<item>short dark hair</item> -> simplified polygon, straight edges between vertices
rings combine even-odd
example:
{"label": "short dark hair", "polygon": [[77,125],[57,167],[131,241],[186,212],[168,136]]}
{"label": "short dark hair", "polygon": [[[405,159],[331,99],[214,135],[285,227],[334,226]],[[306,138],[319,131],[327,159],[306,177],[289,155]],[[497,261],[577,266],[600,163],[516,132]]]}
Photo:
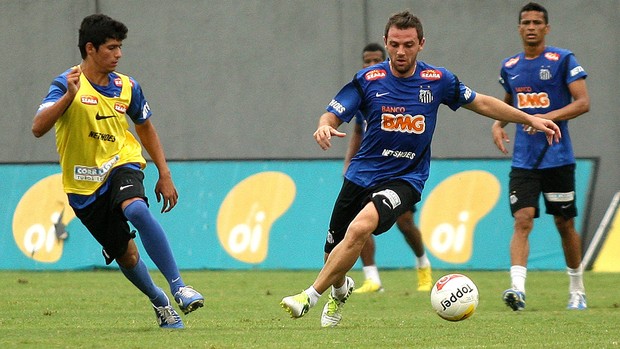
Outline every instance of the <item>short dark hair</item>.
{"label": "short dark hair", "polygon": [[549,24],[548,12],[545,7],[539,4],[534,2],[531,2],[523,6],[519,13],[519,24],[521,21],[522,13],[525,12],[531,11],[542,12],[544,17],[545,23],[545,24]]}
{"label": "short dark hair", "polygon": [[85,47],[88,42],[91,42],[96,49],[110,39],[113,39],[121,41],[127,37],[128,28],[124,24],[109,17],[103,14],[93,14],[84,18],[79,29],[79,36],[78,45],[82,59],[86,58],[86,51]]}
{"label": "short dark hair", "polygon": [[363,49],[362,53],[369,52],[373,52],[380,51],[382,55],[383,60],[384,59],[386,58],[386,54],[385,50],[383,46],[377,43],[368,43]]}
{"label": "short dark hair", "polygon": [[424,38],[423,31],[423,27],[420,19],[408,10],[406,10],[401,12],[393,14],[388,20],[385,28],[384,35],[386,39],[388,36],[389,29],[393,26],[399,29],[403,29],[414,28],[416,29],[419,41],[420,41]]}

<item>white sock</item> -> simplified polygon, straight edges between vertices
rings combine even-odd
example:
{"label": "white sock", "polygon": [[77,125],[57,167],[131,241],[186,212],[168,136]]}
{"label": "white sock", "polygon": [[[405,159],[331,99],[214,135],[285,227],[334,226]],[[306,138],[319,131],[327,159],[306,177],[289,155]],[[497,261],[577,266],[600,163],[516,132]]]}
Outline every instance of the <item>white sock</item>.
{"label": "white sock", "polygon": [[345,278],[345,282],[341,287],[335,288],[337,287],[332,286],[332,296],[338,299],[342,299],[348,292],[348,286],[349,286],[347,281]]}
{"label": "white sock", "polygon": [[304,291],[308,296],[309,298],[310,305],[311,307],[315,305],[318,301],[321,295],[322,294],[319,294],[313,286],[310,286],[309,288]]}
{"label": "white sock", "polygon": [[510,269],[510,274],[513,288],[524,293],[525,293],[525,285],[527,270],[527,268],[523,266],[513,265]]}
{"label": "white sock", "polygon": [[569,277],[569,292],[578,292],[585,293],[585,288],[583,282],[583,265],[580,265],[577,269],[567,268],[567,273]]}
{"label": "white sock", "polygon": [[365,266],[364,265],[363,270],[365,277],[365,279],[369,279],[380,285],[381,285],[381,281],[379,275],[378,269],[376,265],[371,265],[369,266]]}
{"label": "white sock", "polygon": [[417,262],[417,268],[419,269],[429,267],[431,266],[426,254],[425,252],[422,256],[416,258]]}

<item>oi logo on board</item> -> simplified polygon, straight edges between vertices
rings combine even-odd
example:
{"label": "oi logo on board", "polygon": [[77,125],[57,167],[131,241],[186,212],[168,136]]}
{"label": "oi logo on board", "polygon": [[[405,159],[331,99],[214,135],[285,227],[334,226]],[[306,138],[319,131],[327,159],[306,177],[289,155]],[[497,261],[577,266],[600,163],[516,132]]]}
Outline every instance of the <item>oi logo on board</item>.
{"label": "oi logo on board", "polygon": [[33,185],[22,197],[15,210],[13,218],[13,234],[15,242],[24,255],[39,262],[52,263],[58,261],[62,255],[64,241],[57,236],[64,233],[64,227],[68,225],[75,215],[68,203],[67,195],[63,191],[61,174],[55,174],[42,179]]}
{"label": "oi logo on board", "polygon": [[498,201],[500,192],[500,184],[496,177],[489,172],[478,170],[459,172],[447,178],[434,188],[426,200],[420,215],[420,225],[425,245],[433,255],[445,262],[457,264],[467,262],[472,256],[474,233],[478,222],[491,211]]}
{"label": "oi logo on board", "polygon": [[262,172],[251,176],[238,183],[227,195],[220,206],[217,218],[217,232],[220,243],[229,255],[240,261],[248,263],[260,263],[267,257],[269,234],[273,223],[289,209],[296,195],[296,188],[293,180],[286,174],[279,172]]}

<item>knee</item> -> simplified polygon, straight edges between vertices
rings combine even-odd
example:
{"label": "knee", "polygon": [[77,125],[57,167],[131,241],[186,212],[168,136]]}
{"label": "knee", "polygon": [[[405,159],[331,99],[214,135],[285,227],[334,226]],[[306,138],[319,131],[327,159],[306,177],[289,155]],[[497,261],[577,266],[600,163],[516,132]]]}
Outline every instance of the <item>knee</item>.
{"label": "knee", "polygon": [[534,217],[532,213],[525,211],[521,210],[514,213],[514,224],[515,232],[519,232],[527,234],[531,231],[533,227]]}
{"label": "knee", "polygon": [[347,230],[345,238],[349,240],[351,244],[359,245],[363,247],[369,239],[372,232],[366,225],[359,222],[353,221],[349,226]]}
{"label": "knee", "polygon": [[142,200],[135,200],[127,205],[124,209],[123,212],[125,216],[130,222],[134,223],[146,214],[150,214],[147,204]]}
{"label": "knee", "polygon": [[125,252],[122,256],[116,258],[117,263],[121,266],[126,269],[131,269],[136,266],[138,262],[140,257],[136,246],[134,241],[130,240],[128,244],[127,250]]}

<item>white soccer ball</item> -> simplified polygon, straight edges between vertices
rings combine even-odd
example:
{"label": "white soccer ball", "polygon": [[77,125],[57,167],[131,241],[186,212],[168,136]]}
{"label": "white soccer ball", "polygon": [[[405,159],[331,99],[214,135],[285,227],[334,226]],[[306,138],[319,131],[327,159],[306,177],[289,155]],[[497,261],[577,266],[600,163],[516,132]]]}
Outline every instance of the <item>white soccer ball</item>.
{"label": "white soccer ball", "polygon": [[451,321],[460,321],[471,317],[474,313],[477,307],[479,300],[479,295],[478,290],[473,281],[466,276],[461,274],[448,274],[440,278],[434,285],[431,291],[431,304],[433,308],[441,318]]}

